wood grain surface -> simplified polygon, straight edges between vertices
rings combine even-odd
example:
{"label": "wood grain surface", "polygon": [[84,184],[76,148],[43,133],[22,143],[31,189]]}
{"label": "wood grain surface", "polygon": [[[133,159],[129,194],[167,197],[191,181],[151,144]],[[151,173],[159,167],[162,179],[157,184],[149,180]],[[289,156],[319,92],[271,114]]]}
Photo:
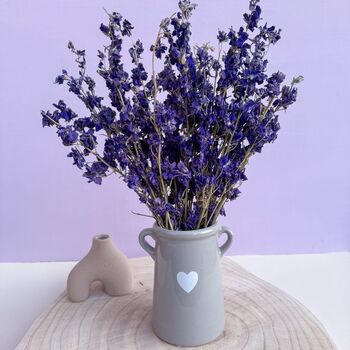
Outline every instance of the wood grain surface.
{"label": "wood grain surface", "polygon": [[[71,303],[64,292],[33,324],[15,350],[127,350],[131,349],[154,350],[180,348],[163,342],[154,335],[151,328],[153,269],[153,261],[149,258],[131,259],[135,278],[135,285],[132,294],[119,297],[110,297],[103,293],[98,285],[94,285],[89,299],[81,303]],[[228,258],[222,260],[225,300],[226,324],[224,333],[214,342],[194,349],[218,349],[273,350],[278,349],[285,350],[294,349],[311,350],[336,349],[320,322],[300,303],[275,287],[253,275]]]}

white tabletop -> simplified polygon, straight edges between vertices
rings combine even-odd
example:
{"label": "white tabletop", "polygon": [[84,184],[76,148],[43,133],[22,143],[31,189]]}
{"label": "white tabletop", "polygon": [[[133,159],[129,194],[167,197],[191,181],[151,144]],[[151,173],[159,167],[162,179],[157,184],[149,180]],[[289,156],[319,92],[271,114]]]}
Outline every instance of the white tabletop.
{"label": "white tabletop", "polygon": [[[350,303],[349,299],[350,291],[350,253],[332,253],[330,254],[293,255],[235,256],[233,259],[251,272],[285,291],[299,300],[322,322],[331,337],[340,350],[350,350]],[[36,317],[50,305],[65,288],[67,275],[76,262],[52,262],[48,263],[0,263],[0,350],[13,350]]]}

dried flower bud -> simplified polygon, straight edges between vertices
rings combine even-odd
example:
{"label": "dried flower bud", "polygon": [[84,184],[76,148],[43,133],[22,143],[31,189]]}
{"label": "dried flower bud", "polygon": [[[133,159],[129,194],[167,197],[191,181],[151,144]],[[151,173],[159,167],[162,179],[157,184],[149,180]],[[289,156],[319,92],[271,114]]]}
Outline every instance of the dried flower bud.
{"label": "dried flower bud", "polygon": [[185,65],[187,60],[186,57],[186,56],[184,53],[180,58],[180,63],[183,65]]}
{"label": "dried flower bud", "polygon": [[300,75],[301,76],[295,77],[294,77],[291,84],[293,85],[298,84],[304,80],[304,77]]}

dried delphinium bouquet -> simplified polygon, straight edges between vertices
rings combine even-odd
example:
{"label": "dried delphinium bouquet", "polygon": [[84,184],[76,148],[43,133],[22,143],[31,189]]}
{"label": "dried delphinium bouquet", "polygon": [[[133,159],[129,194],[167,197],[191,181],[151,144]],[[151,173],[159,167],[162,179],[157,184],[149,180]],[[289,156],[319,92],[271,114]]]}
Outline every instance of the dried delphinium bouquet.
{"label": "dried delphinium bouquet", "polygon": [[[128,52],[134,66],[129,74],[124,70],[122,51],[123,40],[131,36],[132,24],[117,13],[108,14],[109,21],[108,25],[101,24],[100,29],[111,41],[102,51],[98,51],[99,63],[97,72],[104,79],[109,92],[109,102],[95,94],[95,82],[86,72],[85,51],[76,49],[70,41],[68,47],[75,54],[79,69],[79,77],[73,77],[65,70],[55,79],[58,84],[66,83],[69,88],[85,105],[89,113],[89,117],[80,117],[61,100],[56,104],[53,112],[42,112],[43,126],[56,126],[58,135],[65,146],[72,147],[69,155],[77,167],[84,170],[84,176],[91,182],[101,185],[102,178],[114,173],[121,176],[128,186],[138,194],[140,201],[146,205],[159,226],[173,230],[189,230],[207,227],[215,223],[219,215],[224,215],[224,203],[237,198],[242,181],[246,180],[245,169],[250,157],[257,152],[261,152],[264,144],[275,141],[279,129],[278,112],[285,110],[296,101],[297,90],[295,86],[303,77],[294,78],[290,85],[282,85],[285,75],[280,72],[266,75],[268,48],[280,39],[280,31],[273,26],[261,25],[261,9],[257,0],[251,0],[248,13],[244,14],[245,25],[238,30],[218,31],[218,50],[214,57],[213,48],[208,45],[190,47],[191,26],[189,20],[196,5],[188,0],[180,0],[179,12],[161,22],[154,44],[150,49],[152,57],[152,71],[147,73],[141,60],[144,48],[140,40],[132,42]],[[156,70],[156,59],[163,63],[162,69]]]}

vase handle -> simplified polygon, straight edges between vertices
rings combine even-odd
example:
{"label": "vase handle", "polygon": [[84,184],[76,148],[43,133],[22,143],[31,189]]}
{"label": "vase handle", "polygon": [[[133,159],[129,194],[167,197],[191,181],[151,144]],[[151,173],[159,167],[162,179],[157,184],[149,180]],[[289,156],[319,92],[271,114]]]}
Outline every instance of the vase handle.
{"label": "vase handle", "polygon": [[233,241],[233,234],[231,230],[227,227],[225,226],[221,226],[219,233],[219,238],[224,232],[227,236],[227,239],[225,243],[220,247],[219,246],[220,253],[220,257],[222,257],[231,245]]}
{"label": "vase handle", "polygon": [[141,231],[139,235],[139,242],[142,248],[150,255],[153,260],[155,260],[155,247],[153,247],[145,240],[146,236],[149,236],[153,238],[154,241],[155,239],[155,237],[152,228],[146,228]]}

